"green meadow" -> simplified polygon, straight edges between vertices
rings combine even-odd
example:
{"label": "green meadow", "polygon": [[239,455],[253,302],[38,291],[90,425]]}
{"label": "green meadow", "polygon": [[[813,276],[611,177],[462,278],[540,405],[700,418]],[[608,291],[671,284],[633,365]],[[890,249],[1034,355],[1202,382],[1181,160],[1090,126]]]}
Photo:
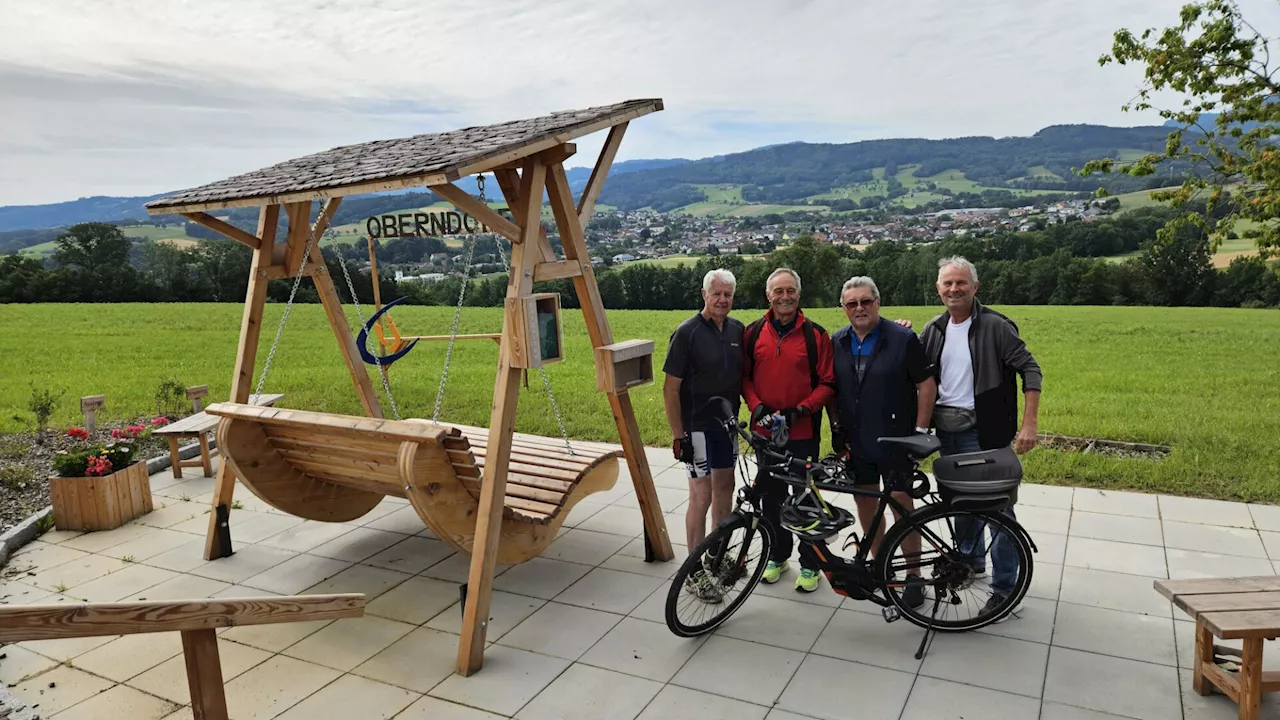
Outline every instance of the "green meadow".
{"label": "green meadow", "polygon": [[[1028,481],[1153,491],[1237,500],[1280,502],[1280,346],[1280,312],[1261,310],[1193,308],[1069,307],[999,307],[1015,320],[1046,373],[1039,426],[1042,433],[1172,445],[1172,453],[1157,461],[1036,448],[1025,459]],[[176,378],[186,385],[208,384],[212,399],[228,396],[242,309],[232,304],[10,305],[0,315],[0,354],[5,360],[0,392],[0,431],[19,432],[33,386],[64,393],[53,423],[61,429],[79,423],[78,397],[105,394],[107,419],[133,418],[155,412],[154,394],[162,378]],[[286,393],[283,407],[358,414],[361,406],[319,305],[294,306],[263,391]],[[546,368],[570,434],[577,438],[617,441],[606,397],[595,390],[592,355],[580,312],[564,310],[565,361]],[[468,341],[456,346],[441,414],[443,420],[485,426],[491,405],[497,346],[490,341]],[[391,385],[402,417],[431,417],[447,343],[421,343],[390,369]],[[693,311],[610,311],[614,339],[647,338],[656,342],[655,370],[660,376],[670,331]],[[554,436],[559,434],[541,379],[535,371],[520,396],[517,430]],[[631,391],[646,445],[669,445],[659,382]],[[447,334],[452,308],[406,307],[395,309],[395,320],[404,334]],[[462,334],[500,331],[501,312],[492,308],[466,308],[459,329]],[[281,316],[281,304],[266,308],[255,385]],[[886,316],[911,318],[918,329],[937,312],[936,307],[886,308]],[[809,314],[832,332],[845,322],[837,309],[815,309]],[[759,311],[741,311],[736,315],[747,322]],[[354,308],[348,308],[348,320],[358,330]]]}

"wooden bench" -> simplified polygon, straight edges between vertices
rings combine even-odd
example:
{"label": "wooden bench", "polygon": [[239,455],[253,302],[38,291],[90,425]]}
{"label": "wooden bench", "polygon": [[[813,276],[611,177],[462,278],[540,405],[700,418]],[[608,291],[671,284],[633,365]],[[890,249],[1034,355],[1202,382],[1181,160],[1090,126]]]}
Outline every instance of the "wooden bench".
{"label": "wooden bench", "polygon": [[[1196,638],[1193,662],[1193,688],[1199,695],[1210,695],[1216,687],[1237,704],[1239,720],[1255,720],[1260,717],[1261,693],[1280,691],[1280,671],[1262,671],[1263,640],[1280,637],[1280,576],[1257,576],[1253,577],[1183,580],[1155,580],[1155,589],[1195,620]],[[1214,644],[1214,638],[1243,640],[1242,651]],[[1216,660],[1216,656],[1239,657],[1238,667],[1233,668]]]}
{"label": "wooden bench", "polygon": [[362,593],[279,597],[241,598],[74,604],[67,603],[0,607],[0,643],[165,632],[181,632],[193,715],[196,720],[228,720],[228,714],[216,635],[216,628],[263,624],[354,618],[364,616],[365,597]]}
{"label": "wooden bench", "polygon": [[[201,398],[207,395],[207,386],[196,386],[187,390],[187,397],[192,400],[194,413],[171,424],[155,429],[153,434],[166,436],[169,442],[171,465],[174,477],[182,479],[182,467],[202,467],[205,477],[212,477],[211,453],[207,434],[215,430],[220,419],[203,411],[201,407]],[[179,441],[187,438],[198,438],[200,445],[200,458],[184,461],[179,457]],[[250,397],[251,405],[272,406],[285,396],[282,394],[265,394]]]}
{"label": "wooden bench", "polygon": [[[223,458],[242,484],[262,500],[285,513],[315,521],[348,522],[366,514],[387,496],[407,498],[426,525],[443,541],[464,552],[471,553],[475,538],[483,474],[488,452],[489,432],[483,428],[410,419],[401,421],[216,402],[206,412],[223,418],[216,432]],[[559,439],[513,432],[505,485],[497,562],[516,565],[537,556],[553,539],[573,506],[585,496],[613,488],[619,473],[620,446],[572,440],[573,455]]]}

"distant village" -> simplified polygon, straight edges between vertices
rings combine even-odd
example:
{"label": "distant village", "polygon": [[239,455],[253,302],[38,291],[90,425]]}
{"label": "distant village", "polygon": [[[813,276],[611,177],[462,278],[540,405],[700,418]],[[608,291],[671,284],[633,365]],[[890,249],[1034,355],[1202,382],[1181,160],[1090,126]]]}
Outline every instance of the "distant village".
{"label": "distant village", "polygon": [[[807,215],[802,219],[775,222],[779,218],[694,216],[681,213],[660,213],[649,210],[629,211],[597,211],[586,235],[596,265],[615,265],[667,257],[730,254],[763,254],[785,245],[801,233],[810,232],[817,241],[863,247],[881,241],[916,244],[940,241],[949,237],[986,236],[999,232],[1024,232],[1070,221],[1092,222],[1117,210],[1115,200],[1078,199],[1013,208],[960,208],[924,214],[894,216],[878,222],[855,216]],[[460,255],[438,253],[418,267],[396,269],[396,280],[442,280],[465,259]]]}

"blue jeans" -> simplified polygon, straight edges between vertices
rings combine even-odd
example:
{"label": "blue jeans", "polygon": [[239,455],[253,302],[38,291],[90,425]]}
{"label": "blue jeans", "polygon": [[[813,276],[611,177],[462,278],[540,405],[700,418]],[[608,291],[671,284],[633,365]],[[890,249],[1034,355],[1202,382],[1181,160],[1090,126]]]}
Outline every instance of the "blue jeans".
{"label": "blue jeans", "polygon": [[[1003,594],[1010,594],[1016,585],[1018,557],[1007,532],[1000,532],[991,544],[991,555],[993,567],[992,586],[994,591]],[[986,539],[975,517],[962,515],[955,518],[956,533],[961,538],[959,550],[967,556],[976,569],[985,569]],[[936,432],[941,444],[940,455],[947,455],[981,451],[976,427],[959,433]],[[1017,519],[1011,506],[1001,513],[1011,519]]]}

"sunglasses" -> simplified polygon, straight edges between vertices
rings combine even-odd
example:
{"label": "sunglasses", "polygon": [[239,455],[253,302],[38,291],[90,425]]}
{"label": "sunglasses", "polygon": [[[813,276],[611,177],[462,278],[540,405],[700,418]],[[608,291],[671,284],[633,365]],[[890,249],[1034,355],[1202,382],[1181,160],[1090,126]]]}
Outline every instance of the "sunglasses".
{"label": "sunglasses", "polygon": [[860,307],[871,307],[878,301],[873,298],[866,298],[868,299],[856,300],[842,303],[843,307],[851,310]]}

